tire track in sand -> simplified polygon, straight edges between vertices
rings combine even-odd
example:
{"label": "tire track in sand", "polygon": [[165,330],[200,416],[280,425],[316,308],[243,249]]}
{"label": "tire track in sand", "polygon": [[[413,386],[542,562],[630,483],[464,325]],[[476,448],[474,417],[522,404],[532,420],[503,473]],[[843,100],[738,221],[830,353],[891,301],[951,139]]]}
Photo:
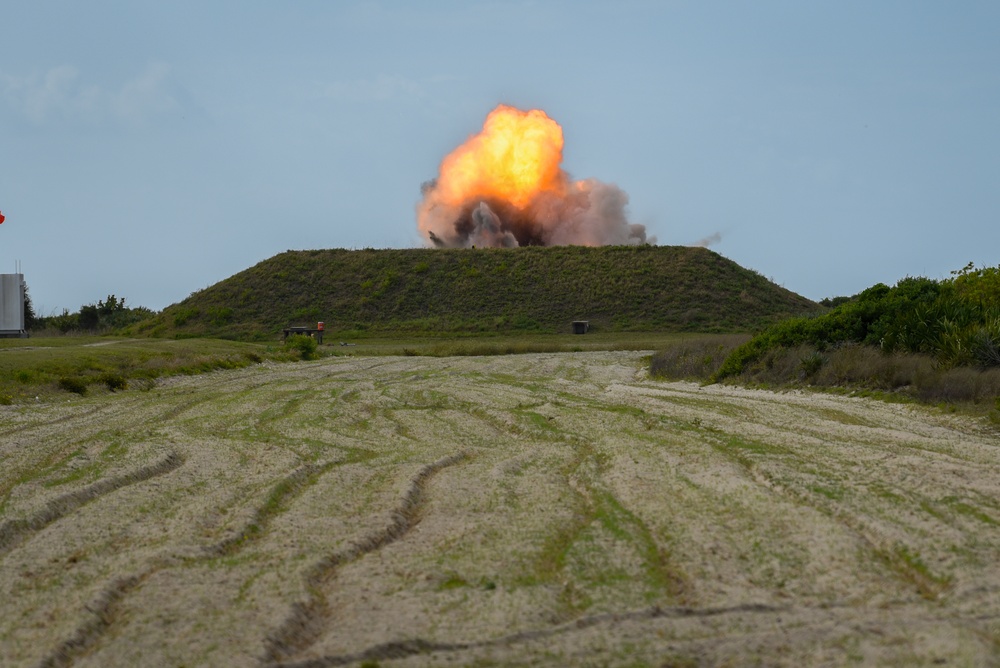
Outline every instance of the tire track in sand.
{"label": "tire track in sand", "polygon": [[54,522],[70,514],[89,502],[130,485],[145,481],[155,477],[169,473],[178,468],[184,463],[184,457],[172,450],[165,457],[158,461],[125,474],[101,480],[81,489],[61,496],[51,501],[42,509],[27,519],[9,520],[0,525],[0,557],[4,556],[22,542]]}
{"label": "tire track in sand", "polygon": [[127,577],[117,578],[109,583],[94,600],[85,606],[87,617],[67,639],[60,643],[38,664],[39,668],[62,668],[73,665],[76,659],[93,651],[118,618],[123,599],[139,589],[152,576],[161,570],[182,564],[236,554],[264,534],[273,518],[287,509],[289,502],[303,492],[334,466],[360,462],[374,457],[375,453],[362,449],[352,449],[348,458],[323,464],[314,463],[301,466],[276,484],[266,499],[244,526],[225,539],[205,547],[196,555],[170,555],[157,557],[145,570]]}
{"label": "tire track in sand", "polygon": [[306,577],[306,589],[310,592],[307,600],[294,603],[290,614],[279,628],[267,636],[262,661],[263,665],[273,665],[285,660],[293,659],[311,646],[318,640],[332,613],[322,592],[324,587],[334,576],[337,569],[402,538],[417,524],[426,499],[425,488],[432,477],[442,469],[463,462],[469,458],[468,453],[462,452],[438,460],[423,467],[410,481],[410,485],[399,505],[392,513],[392,521],[381,530],[353,544],[345,550],[330,555],[313,567]]}
{"label": "tire track in sand", "polygon": [[324,656],[319,658],[295,662],[283,662],[272,664],[275,668],[324,668],[368,661],[382,661],[407,658],[411,656],[436,652],[453,653],[471,650],[513,645],[581,631],[598,626],[631,621],[667,618],[706,618],[737,614],[766,614],[775,615],[790,610],[792,606],[777,606],[749,603],[731,606],[712,608],[672,607],[655,606],[647,609],[616,613],[605,613],[580,618],[571,622],[547,628],[526,630],[492,639],[464,642],[438,642],[417,638],[379,644],[354,654]]}
{"label": "tire track in sand", "polygon": [[37,664],[38,668],[64,668],[71,665],[80,654],[93,647],[98,639],[105,633],[115,620],[121,600],[154,573],[158,568],[152,567],[140,574],[117,579],[104,589],[99,596],[85,607],[89,615],[89,619],[78,627],[71,637],[61,643],[46,657]]}
{"label": "tire track in sand", "polygon": [[[740,629],[729,634],[727,638],[754,637],[761,642],[772,644],[776,653],[786,648],[791,636],[800,635],[815,638],[842,633],[844,628],[863,626],[874,629],[891,629],[894,624],[933,627],[947,621],[931,613],[923,612],[904,602],[891,606],[901,619],[884,620],[885,610],[864,610],[845,602],[810,606],[745,603],[728,606],[698,608],[685,606],[664,607],[660,606],[620,612],[608,612],[580,618],[571,622],[546,628],[530,629],[498,637],[472,641],[444,642],[415,638],[377,644],[355,653],[339,655],[327,655],[305,660],[273,664],[273,668],[319,668],[400,660],[422,655],[444,654],[446,663],[463,662],[462,653],[523,645],[552,638],[583,633],[593,628],[612,628],[621,624],[662,620],[706,620],[731,617],[742,620]],[[682,659],[677,665],[717,664],[711,658],[711,649],[721,643],[719,637],[696,634],[687,637],[679,636],[670,643],[668,654],[658,653],[663,658],[674,656]],[[984,625],[983,636],[987,635],[985,624],[996,623],[998,615],[965,616],[963,623]],[[781,623],[785,614],[806,615],[791,628]],[[463,665],[478,665],[472,657],[466,656]],[[675,665],[668,660],[663,666]]]}

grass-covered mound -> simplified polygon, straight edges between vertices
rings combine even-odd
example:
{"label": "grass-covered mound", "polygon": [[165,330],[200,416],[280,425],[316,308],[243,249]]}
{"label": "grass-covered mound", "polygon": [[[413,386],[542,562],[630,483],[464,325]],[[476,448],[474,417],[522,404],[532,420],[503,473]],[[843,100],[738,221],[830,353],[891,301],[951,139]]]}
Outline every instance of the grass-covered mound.
{"label": "grass-covered mound", "polygon": [[327,330],[349,336],[354,333],[568,332],[573,320],[588,320],[595,331],[750,331],[785,318],[815,311],[818,305],[707,249],[663,246],[612,246],[595,248],[569,246],[497,249],[314,250],[285,252],[194,294],[126,333],[168,337],[205,336],[254,340],[273,337],[285,326],[325,321]]}

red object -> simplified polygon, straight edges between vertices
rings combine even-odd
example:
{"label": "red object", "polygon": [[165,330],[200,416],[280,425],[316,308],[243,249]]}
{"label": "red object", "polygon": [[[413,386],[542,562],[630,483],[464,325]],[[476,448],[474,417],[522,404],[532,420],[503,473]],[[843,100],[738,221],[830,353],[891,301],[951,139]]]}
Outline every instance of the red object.
{"label": "red object", "polygon": [[5,218],[1,212],[0,214],[0,224],[2,224],[4,222]]}
{"label": "red object", "polygon": [[[319,331],[323,331],[324,329],[325,323],[323,322],[318,322],[317,325],[317,330]],[[3,217],[1,216],[0,216],[1,219]]]}

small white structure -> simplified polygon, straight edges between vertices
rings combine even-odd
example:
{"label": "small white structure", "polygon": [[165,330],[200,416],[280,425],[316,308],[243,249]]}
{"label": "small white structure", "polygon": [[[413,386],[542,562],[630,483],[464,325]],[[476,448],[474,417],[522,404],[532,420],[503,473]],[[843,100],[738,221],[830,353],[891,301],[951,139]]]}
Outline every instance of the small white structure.
{"label": "small white structure", "polygon": [[6,338],[27,337],[25,326],[25,284],[23,274],[16,273],[14,274],[0,274],[0,337]]}

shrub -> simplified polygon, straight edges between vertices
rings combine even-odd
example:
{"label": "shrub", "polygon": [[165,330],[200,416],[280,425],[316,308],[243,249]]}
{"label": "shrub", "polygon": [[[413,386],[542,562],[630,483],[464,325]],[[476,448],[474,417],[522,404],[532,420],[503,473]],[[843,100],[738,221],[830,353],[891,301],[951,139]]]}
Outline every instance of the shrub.
{"label": "shrub", "polygon": [[100,313],[97,306],[93,304],[82,306],[79,312],[78,321],[78,325],[80,329],[91,331],[97,329],[100,322]]}
{"label": "shrub", "polygon": [[812,352],[802,357],[800,361],[800,367],[804,376],[809,377],[814,376],[822,367],[826,361],[825,357],[817,351],[812,351]]}
{"label": "shrub", "polygon": [[173,316],[173,324],[176,326],[182,326],[192,319],[198,317],[200,313],[199,309],[187,307],[183,307],[176,310]]}
{"label": "shrub", "polygon": [[286,349],[297,351],[303,360],[311,360],[318,357],[317,349],[318,345],[316,339],[310,336],[302,335],[290,335],[285,342]]}
{"label": "shrub", "polygon": [[233,309],[228,307],[213,307],[208,310],[208,317],[210,320],[212,325],[221,326],[230,322],[233,318]]}
{"label": "shrub", "polygon": [[970,336],[970,349],[976,364],[982,368],[1000,367],[1000,317],[994,317],[981,326],[974,328]]}
{"label": "shrub", "polygon": [[122,375],[109,373],[102,375],[101,380],[107,387],[111,391],[123,390],[127,389],[128,381]]}
{"label": "shrub", "polygon": [[968,267],[957,278],[941,281],[909,277],[899,281],[893,289],[878,283],[848,301],[841,301],[830,311],[818,317],[789,319],[767,328],[732,353],[711,378],[715,381],[745,373],[776,349],[808,345],[821,352],[829,347],[853,343],[879,347],[885,352],[922,353],[931,355],[944,367],[969,366],[975,365],[981,368],[1000,366],[1000,279],[994,280],[1000,273],[984,270],[972,277]]}
{"label": "shrub", "polygon": [[63,377],[59,379],[59,386],[64,390],[81,395],[85,395],[87,391],[87,383],[82,378],[76,377]]}

